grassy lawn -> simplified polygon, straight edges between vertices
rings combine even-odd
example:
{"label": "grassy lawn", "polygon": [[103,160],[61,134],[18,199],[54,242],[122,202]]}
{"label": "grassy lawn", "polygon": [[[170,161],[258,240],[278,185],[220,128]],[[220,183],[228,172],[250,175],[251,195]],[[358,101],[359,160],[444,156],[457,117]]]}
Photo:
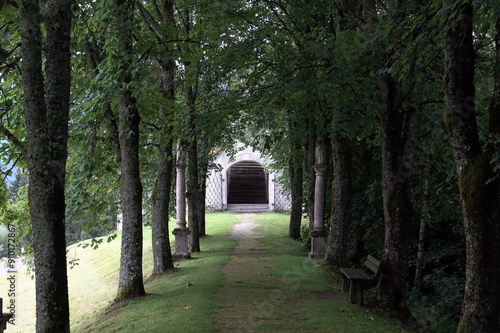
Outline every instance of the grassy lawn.
{"label": "grassy lawn", "polygon": [[[232,213],[212,213],[207,215],[207,233],[210,235],[202,239],[202,252],[193,256],[200,259],[181,262],[171,273],[159,278],[150,278],[152,268],[151,229],[144,228],[144,264],[143,269],[147,296],[138,300],[129,301],[130,306],[124,306],[108,314],[105,313],[111,304],[117,290],[120,246],[120,237],[109,243],[103,242],[97,250],[74,246],[68,247],[68,260],[77,259],[79,264],[68,270],[71,316],[71,332],[165,332],[165,327],[171,327],[173,332],[185,332],[185,320],[192,320],[195,316],[201,332],[211,330],[211,323],[209,313],[213,298],[211,293],[218,284],[220,277],[220,266],[228,260],[230,253],[236,242],[226,236],[237,221]],[[34,283],[24,269],[17,274],[16,325],[8,325],[6,332],[15,333],[35,332],[35,300]],[[0,297],[4,297],[4,310],[7,300],[7,279],[0,276]]]}
{"label": "grassy lawn", "polygon": [[301,295],[302,307],[299,311],[305,323],[298,331],[367,333],[365,332],[376,333],[406,332],[397,322],[387,317],[385,313],[351,304],[346,302],[345,295],[341,294],[341,285],[340,276],[328,270],[321,261],[307,259],[308,250],[302,247],[296,242],[286,236],[288,228],[288,218],[278,214],[266,213],[257,215],[255,221],[262,226],[254,229],[266,235],[258,240],[274,249],[272,258],[275,268],[269,271],[270,274],[281,277],[282,281],[289,284],[290,292]]}
{"label": "grassy lawn", "polygon": [[[145,228],[144,257],[145,287],[148,295],[142,298],[128,301],[118,306],[110,306],[117,289],[120,245],[119,237],[110,243],[104,243],[96,250],[73,246],[68,249],[68,259],[78,259],[79,264],[68,271],[69,280],[72,332],[214,332],[218,329],[215,317],[231,304],[217,295],[223,284],[223,265],[233,260],[231,256],[238,242],[228,237],[233,225],[240,221],[233,213],[208,213],[207,218],[207,237],[202,238],[202,252],[194,254],[195,259],[180,262],[176,268],[164,276],[152,278],[151,229]],[[375,311],[346,303],[344,299],[320,299],[318,295],[326,292],[340,293],[338,277],[326,271],[321,262],[307,259],[307,251],[286,236],[288,219],[286,215],[267,213],[255,216],[255,222],[262,225],[254,230],[262,234],[257,240],[266,250],[266,255],[251,255],[265,275],[259,274],[259,278],[273,277],[276,284],[271,286],[255,282],[241,282],[238,289],[251,300],[253,293],[277,295],[277,287],[281,298],[288,298],[294,302],[282,302],[269,296],[274,321],[264,321],[255,330],[259,332],[281,332],[291,325],[285,322],[293,320],[294,331],[337,332],[405,332],[397,324]],[[17,292],[16,326],[8,325],[7,332],[34,332],[35,315],[34,283],[26,273],[18,273]],[[4,297],[4,311],[8,287],[6,278],[0,277],[0,296]]]}

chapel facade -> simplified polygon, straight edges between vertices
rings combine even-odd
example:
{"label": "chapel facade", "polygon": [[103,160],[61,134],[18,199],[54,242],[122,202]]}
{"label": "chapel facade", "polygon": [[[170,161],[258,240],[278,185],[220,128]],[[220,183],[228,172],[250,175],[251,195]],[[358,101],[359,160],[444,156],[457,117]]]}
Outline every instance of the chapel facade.
{"label": "chapel facade", "polygon": [[291,203],[289,194],[279,182],[279,173],[266,171],[264,167],[269,161],[266,161],[258,151],[254,151],[251,147],[246,147],[239,143],[237,147],[238,153],[231,158],[224,151],[217,154],[213,162],[215,167],[210,170],[207,177],[206,198],[206,209],[210,211],[266,211],[288,213],[291,207]]}

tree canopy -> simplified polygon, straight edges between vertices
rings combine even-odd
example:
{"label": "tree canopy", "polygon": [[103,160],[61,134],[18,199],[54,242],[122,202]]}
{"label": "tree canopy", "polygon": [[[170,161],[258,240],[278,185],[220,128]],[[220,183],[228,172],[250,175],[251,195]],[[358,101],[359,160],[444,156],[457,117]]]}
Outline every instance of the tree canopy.
{"label": "tree canopy", "polygon": [[[90,237],[111,235],[120,212],[124,217],[124,245],[123,272],[117,299],[143,295],[140,235],[143,225],[152,224],[155,241],[155,274],[163,274],[172,268],[168,223],[174,209],[174,153],[179,138],[187,143],[189,219],[193,252],[201,250],[197,238],[203,235],[204,180],[215,153],[222,149],[232,151],[237,140],[251,146],[272,158],[272,168],[283,172],[282,181],[290,191],[292,202],[289,236],[308,244],[314,216],[314,153],[319,141],[325,149],[326,185],[325,228],[328,232],[327,263],[334,267],[357,263],[369,253],[383,259],[384,275],[378,291],[379,304],[410,317],[408,301],[434,308],[463,332],[498,330],[500,289],[489,284],[486,269],[497,274],[499,229],[498,174],[500,167],[497,124],[500,90],[500,5],[493,1],[269,0],[206,1],[192,0],[133,1],[79,1],[72,2],[70,42],[71,75],[68,118],[54,119],[44,131],[58,124],[68,129],[64,182],[64,222],[68,244]],[[57,50],[56,42],[50,42],[52,25],[47,11],[55,1],[26,1],[0,0],[0,169],[2,178],[0,212],[3,221],[15,221],[27,243],[40,227],[28,221],[27,196],[20,177],[27,174],[32,188],[36,182],[33,145],[63,145],[67,142],[32,136],[45,124],[25,117],[30,111],[27,75],[33,69],[26,54],[31,36],[22,35],[22,22],[28,22],[21,6],[29,4],[40,13],[40,38],[46,40],[40,64],[48,75],[44,84],[52,84],[50,70],[57,72],[48,55]],[[48,118],[57,107],[52,86],[39,85],[38,98],[48,104]],[[490,291],[493,304],[486,312],[481,306]],[[305,213],[310,223],[301,223]],[[491,246],[482,243],[487,235]],[[15,175],[16,183],[6,185]]]}

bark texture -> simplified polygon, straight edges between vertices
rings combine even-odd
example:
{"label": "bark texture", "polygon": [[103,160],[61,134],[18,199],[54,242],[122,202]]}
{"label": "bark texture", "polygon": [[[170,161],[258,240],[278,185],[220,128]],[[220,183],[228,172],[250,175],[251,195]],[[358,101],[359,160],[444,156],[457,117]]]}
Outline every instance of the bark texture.
{"label": "bark texture", "polygon": [[196,121],[196,108],[195,104],[196,96],[196,90],[190,85],[186,90],[187,106],[189,114],[188,124],[189,130],[189,144],[187,153],[188,161],[188,181],[186,198],[187,196],[189,214],[188,217],[188,226],[191,233],[190,236],[190,252],[200,252],[200,240],[199,227],[200,223],[199,212],[200,214],[199,206],[200,202],[199,198],[200,194],[199,190],[198,163],[198,149]]}
{"label": "bark texture", "polygon": [[173,162],[173,158],[172,141],[170,140],[167,144],[163,144],[160,150],[160,159],[158,167],[156,184],[152,196],[152,240],[153,260],[154,264],[153,271],[153,275],[160,275],[164,273],[168,270],[174,267],[173,262],[170,242],[168,222],[169,222],[169,207],[172,184]]}
{"label": "bark texture", "polygon": [[[189,212],[188,219],[188,227],[190,231],[190,235],[189,242],[190,252],[200,252],[200,238],[199,227],[200,229],[199,206],[200,202],[199,198],[200,194],[198,157],[198,144],[197,137],[198,133],[197,126],[196,102],[198,93],[199,65],[190,61],[184,61],[184,80],[185,100],[187,112],[187,136],[186,141],[188,144],[187,152],[188,164],[188,177],[186,198],[187,198]],[[192,27],[192,19],[190,10],[186,8],[182,12],[182,22],[185,36],[189,39]],[[191,53],[191,45],[187,44],[182,50],[185,54]]]}
{"label": "bark texture", "polygon": [[[293,239],[298,240],[301,236],[300,227],[301,229],[303,196],[303,155],[301,141],[292,137],[291,141],[291,152],[289,160],[289,170],[291,186],[291,207],[289,229],[288,236]],[[289,120],[290,133],[293,133],[295,125],[292,120]]]}
{"label": "bark texture", "polygon": [[420,222],[418,243],[416,260],[415,261],[415,267],[414,288],[420,289],[423,275],[423,269],[425,261],[424,259],[426,242],[427,236],[427,222],[431,217],[429,213],[431,208],[430,206],[431,184],[432,175],[431,168],[430,158],[426,159],[427,163],[425,170],[426,179],[425,179],[422,197],[422,203],[420,215]]}
{"label": "bark texture", "polygon": [[[408,245],[407,224],[411,221],[413,209],[411,201],[411,186],[410,177],[412,173],[419,125],[419,112],[415,108],[404,105],[406,95],[403,89],[402,79],[391,73],[379,74],[378,82],[382,105],[380,112],[380,126],[382,146],[382,189],[385,229],[384,251],[382,268],[384,273],[381,279],[378,298],[385,307],[401,312],[405,317],[410,315],[407,304],[406,295]],[[385,54],[381,46],[374,47],[374,57],[378,64],[385,64],[393,56],[401,53],[403,47],[402,43],[403,39],[401,25],[406,15],[406,2],[399,0],[390,0],[387,5],[388,18],[393,26],[388,35],[388,42],[394,46],[390,54]],[[364,0],[364,8],[368,32],[372,33],[378,24],[378,15],[374,0]]]}
{"label": "bark texture", "polygon": [[206,190],[207,185],[206,181],[208,173],[208,161],[205,161],[201,167],[201,170],[203,170],[201,183],[200,187],[199,198],[198,208],[199,212],[199,236],[202,237],[207,235],[206,232]]}
{"label": "bark texture", "polygon": [[[29,197],[32,226],[34,255],[36,275],[36,332],[70,332],[66,258],[65,229],[65,172],[67,153],[69,102],[71,77],[70,66],[71,1],[47,1],[44,17],[37,1],[23,1],[19,3],[21,27],[22,67],[25,118],[28,135],[28,145]],[[43,21],[45,29],[44,51],[42,49],[42,40],[41,25]],[[42,70],[42,56],[45,60],[45,77]]]}
{"label": "bark texture", "polygon": [[349,218],[351,203],[351,153],[348,138],[338,130],[335,130],[339,124],[338,118],[339,116],[338,112],[334,112],[333,123],[335,133],[332,138],[332,154],[334,178],[332,184],[332,208],[330,228],[328,238],[327,250],[325,259],[330,264],[337,267],[346,265]]}
{"label": "bark texture", "polygon": [[133,64],[131,58],[126,56],[132,54],[132,26],[134,2],[130,0],[115,0],[117,19],[117,34],[119,42],[119,51],[126,57],[121,61],[120,72],[120,78],[117,97],[117,104],[119,112],[120,147],[121,153],[121,200],[123,215],[120,267],[117,300],[139,297],[145,294],[142,265],[143,236],[142,209],[142,185],[140,177],[139,150],[139,131],[140,117],[137,102],[131,89],[132,78],[130,74],[130,69]]}
{"label": "bark texture", "polygon": [[199,231],[200,227],[199,208],[200,201],[199,197],[200,195],[198,187],[198,169],[197,146],[196,138],[194,141],[190,142],[187,153],[189,161],[188,162],[188,180],[186,197],[188,204],[188,226],[191,233],[190,236],[190,252],[200,252],[200,235]]}
{"label": "bark texture", "polygon": [[[170,108],[175,99],[175,64],[170,53],[170,49],[165,45],[167,56],[157,59],[162,72],[162,90],[163,96],[167,102],[165,107],[166,113],[158,115],[158,119],[163,119],[159,145],[159,153],[160,159],[158,164],[157,177],[155,188],[152,198],[152,246],[154,267],[153,268],[153,275],[160,275],[174,267],[170,242],[169,229],[168,225],[169,221],[169,207],[171,195],[174,157],[173,156],[173,143],[171,135],[172,127],[169,122],[170,120]],[[173,1],[162,1],[161,20],[167,24],[173,24],[174,20],[173,11]],[[158,40],[163,40],[165,36],[156,29],[155,23],[150,23],[150,28],[157,34]],[[146,21],[149,16],[143,7],[138,8]],[[140,2],[135,4],[139,6]]]}
{"label": "bark texture", "polygon": [[[332,112],[332,131],[331,145],[333,168],[332,197],[330,227],[325,259],[331,266],[341,267],[346,265],[349,218],[351,203],[351,154],[349,140],[346,135],[342,130],[345,125],[345,121],[340,109],[334,109]],[[353,4],[352,1],[341,1],[336,4],[337,8],[334,23],[335,29],[332,33],[338,34],[345,30],[350,29],[349,18],[350,8]]]}
{"label": "bark texture", "polygon": [[309,118],[306,122],[306,129],[307,137],[304,143],[304,147],[303,170],[305,181],[305,192],[306,196],[305,201],[307,204],[307,211],[309,222],[309,231],[312,231],[314,222],[314,206],[315,184],[315,172],[314,168],[315,160],[315,146],[317,137],[316,132],[316,127],[313,119]]}
{"label": "bark texture", "polygon": [[444,114],[445,124],[448,131],[458,174],[466,238],[466,281],[465,292],[458,332],[499,332],[499,287],[497,282],[499,270],[499,252],[500,184],[497,178],[493,180],[491,160],[494,152],[498,150],[500,103],[499,99],[500,89],[500,80],[498,68],[500,56],[498,35],[500,27],[497,21],[495,91],[490,109],[490,117],[489,140],[486,149],[482,150],[477,127],[474,101],[475,97],[475,54],[473,44],[473,8],[470,2],[456,2],[445,0],[443,4],[447,10],[447,27],[444,39],[445,76],[444,83],[446,108]]}

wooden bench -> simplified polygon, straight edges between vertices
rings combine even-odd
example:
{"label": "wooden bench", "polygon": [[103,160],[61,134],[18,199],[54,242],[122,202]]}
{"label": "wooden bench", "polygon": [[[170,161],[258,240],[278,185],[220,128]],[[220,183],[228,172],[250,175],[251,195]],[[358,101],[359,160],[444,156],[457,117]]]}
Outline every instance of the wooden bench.
{"label": "wooden bench", "polygon": [[362,268],[340,268],[343,278],[343,292],[349,292],[349,302],[355,304],[363,304],[363,290],[374,287],[377,285],[380,274],[380,261],[369,255]]}

